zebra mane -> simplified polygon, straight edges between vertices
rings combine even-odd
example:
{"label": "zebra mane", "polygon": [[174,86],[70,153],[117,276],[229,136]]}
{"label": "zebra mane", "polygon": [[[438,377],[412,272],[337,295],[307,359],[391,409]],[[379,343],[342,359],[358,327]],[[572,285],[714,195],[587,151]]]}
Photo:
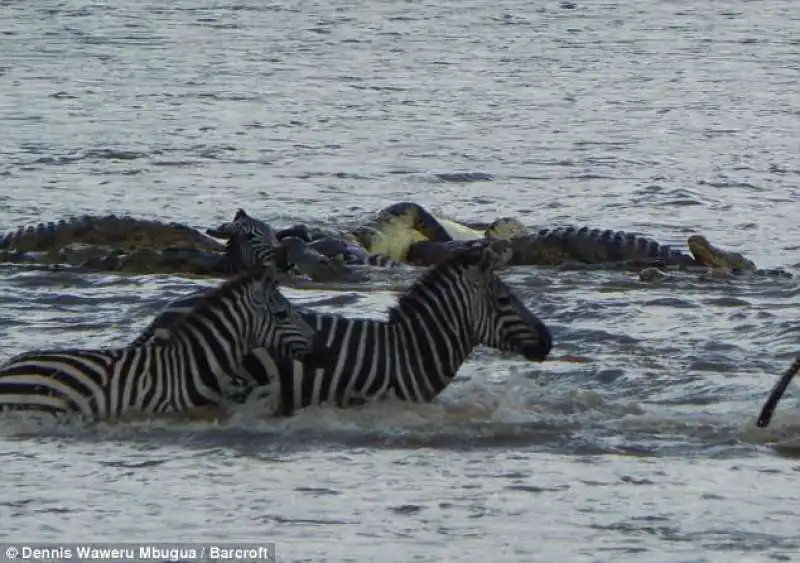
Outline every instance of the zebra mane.
{"label": "zebra mane", "polygon": [[[254,281],[261,278],[265,273],[267,269],[254,269],[234,276],[226,280],[216,288],[200,297],[192,306],[191,310],[181,317],[170,327],[168,340],[181,331],[184,325],[192,323],[197,312],[209,306],[220,302]],[[159,339],[159,343],[165,340]]]}
{"label": "zebra mane", "polygon": [[496,244],[487,240],[480,240],[469,246],[458,251],[446,260],[426,270],[417,279],[398,299],[395,305],[389,309],[389,322],[396,321],[399,310],[409,303],[415,301],[419,286],[432,285],[448,271],[455,270],[459,271],[479,265],[486,259],[484,252]]}

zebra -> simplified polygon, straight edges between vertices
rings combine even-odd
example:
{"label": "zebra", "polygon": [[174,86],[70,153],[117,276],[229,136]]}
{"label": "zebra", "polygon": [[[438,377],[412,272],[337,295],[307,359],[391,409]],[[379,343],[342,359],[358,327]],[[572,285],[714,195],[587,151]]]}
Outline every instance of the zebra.
{"label": "zebra", "polygon": [[800,372],[800,357],[797,357],[791,365],[781,376],[774,386],[764,404],[757,420],[757,427],[762,428],[766,428],[770,423],[778,404],[795,375]]}
{"label": "zebra", "polygon": [[267,224],[247,216],[241,208],[234,221],[221,225],[218,229],[206,231],[216,236],[228,238],[225,250],[225,256],[217,265],[217,271],[225,275],[259,267],[265,264],[273,264],[282,272],[289,274],[303,274],[315,280],[325,280],[347,276],[356,276],[345,263],[344,256],[340,259],[332,259],[318,252],[298,236],[286,236],[276,243],[274,233]]}
{"label": "zebra", "polygon": [[106,349],[73,349],[33,351],[13,357],[0,367],[0,410],[33,410],[54,415],[77,415],[88,421],[113,419],[130,413],[151,414],[185,411],[192,408],[217,405],[223,402],[228,388],[236,382],[235,378],[244,356],[256,345],[266,345],[282,356],[320,366],[327,357],[327,350],[319,337],[279,291],[272,269],[262,268],[228,280],[195,301],[186,314],[176,321],[169,334],[141,345]]}
{"label": "zebra", "polygon": [[[303,243],[298,247],[291,244],[291,239],[301,240],[292,236],[286,238],[284,243],[279,241],[275,232],[268,224],[250,216],[240,207],[231,222],[224,223],[217,228],[207,230],[207,234],[220,238],[228,238],[225,250],[225,257],[219,269],[228,274],[244,271],[267,264],[274,265],[287,272],[301,269],[307,260],[303,260],[306,247]],[[319,260],[311,259],[311,266],[316,265]],[[279,255],[277,249],[282,250]],[[324,258],[319,254],[319,259]]]}
{"label": "zebra", "polygon": [[278,242],[277,236],[273,228],[266,223],[248,215],[243,208],[239,208],[235,214],[233,221],[224,223],[215,229],[207,229],[206,233],[211,236],[217,238],[228,238],[233,235],[263,235],[274,247]]}
{"label": "zebra", "polygon": [[217,268],[225,276],[236,275],[245,272],[262,268],[270,268],[275,269],[278,261],[276,251],[274,246],[267,236],[259,232],[255,232],[250,234],[240,233],[229,234],[225,247],[225,253]]}
{"label": "zebra", "polygon": [[[304,407],[326,403],[349,407],[391,396],[408,402],[430,402],[449,385],[472,350],[480,344],[517,353],[530,361],[544,362],[552,349],[552,339],[548,327],[521,302],[508,285],[496,276],[496,269],[511,259],[510,243],[501,240],[479,241],[423,273],[388,311],[388,320],[353,318],[304,310],[300,315],[319,333],[332,355],[326,366],[320,367],[301,361],[294,361],[267,345],[253,349],[243,360],[242,371],[261,386],[259,390],[270,402],[275,414],[288,416]],[[145,329],[144,338],[166,337],[171,331],[169,323],[198,296],[174,302]]]}
{"label": "zebra", "polygon": [[233,221],[224,223],[215,229],[207,229],[205,234],[217,238],[227,239],[224,256],[217,268],[220,273],[228,276],[263,267],[275,267],[277,260],[275,249],[278,243],[277,237],[271,226],[264,222],[249,216],[244,209],[239,208],[235,214]]}

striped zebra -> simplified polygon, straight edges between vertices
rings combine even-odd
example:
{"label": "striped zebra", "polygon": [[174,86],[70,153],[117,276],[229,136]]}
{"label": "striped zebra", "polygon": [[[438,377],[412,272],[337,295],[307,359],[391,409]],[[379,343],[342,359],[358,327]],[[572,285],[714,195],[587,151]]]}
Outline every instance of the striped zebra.
{"label": "striped zebra", "polygon": [[216,238],[227,239],[225,250],[225,256],[218,267],[218,271],[224,275],[233,275],[256,268],[267,267],[275,267],[277,260],[275,248],[278,243],[277,237],[273,229],[266,223],[248,215],[243,208],[239,208],[232,221],[224,223],[215,229],[207,229],[206,234]]}
{"label": "striped zebra", "polygon": [[0,410],[32,410],[53,414],[79,414],[86,420],[105,420],[131,413],[151,414],[183,411],[198,407],[218,405],[222,402],[228,390],[236,384],[236,375],[245,355],[257,345],[266,345],[282,356],[320,366],[328,354],[320,338],[279,291],[272,270],[263,269],[230,279],[195,301],[190,310],[176,321],[167,337],[155,339],[144,345],[113,349],[77,349],[34,351],[18,355],[0,366]]}
{"label": "striped zebra", "polygon": [[207,229],[206,233],[211,236],[217,238],[228,238],[233,235],[263,235],[274,247],[278,242],[277,235],[270,225],[252,217],[247,214],[244,209],[239,208],[235,214],[233,221],[224,223],[215,229]]}
{"label": "striped zebra", "polygon": [[217,269],[223,274],[228,276],[262,268],[276,268],[277,258],[275,248],[267,236],[259,233],[248,234],[238,233],[227,235],[228,239],[225,248],[225,255]]}
{"label": "striped zebra", "polygon": [[[270,400],[277,414],[290,415],[296,410],[311,405],[327,403],[347,407],[393,395],[398,399],[414,402],[430,402],[449,385],[468,356],[478,344],[518,353],[529,361],[545,361],[552,347],[551,335],[545,324],[527,308],[494,271],[511,259],[510,244],[505,241],[477,241],[473,245],[422,274],[389,311],[388,320],[346,318],[339,315],[304,311],[300,314],[322,337],[332,356],[325,367],[317,367],[305,362],[292,360],[268,345],[254,349],[243,361],[243,371],[262,386],[258,391]],[[190,306],[196,296],[176,301],[145,330],[144,338],[165,337],[172,331],[169,325],[184,307]]]}

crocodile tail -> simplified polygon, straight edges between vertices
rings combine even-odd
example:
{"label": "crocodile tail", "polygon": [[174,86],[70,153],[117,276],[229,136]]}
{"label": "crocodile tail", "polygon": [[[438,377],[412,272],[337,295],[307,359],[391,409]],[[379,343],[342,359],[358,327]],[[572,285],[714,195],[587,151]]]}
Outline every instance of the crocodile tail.
{"label": "crocodile tail", "polygon": [[570,226],[551,229],[543,229],[538,232],[537,238],[560,245],[572,258],[589,263],[634,261],[639,260],[654,260],[674,264],[693,260],[688,255],[647,237],[624,231],[583,227]]}
{"label": "crocodile tail", "polygon": [[650,238],[624,231],[615,231],[606,229],[594,235],[605,245],[609,253],[609,261],[643,260],[665,258],[665,255],[669,254],[669,249],[656,241]]}
{"label": "crocodile tail", "polygon": [[14,240],[15,240],[15,232],[11,231],[0,237],[0,250],[5,250],[11,248]]}
{"label": "crocodile tail", "polygon": [[571,258],[589,263],[597,263],[611,261],[619,261],[624,259],[626,244],[625,233],[588,227],[567,226],[541,229],[536,236],[541,241],[561,247]]}
{"label": "crocodile tail", "polygon": [[794,276],[789,272],[782,268],[772,268],[768,269],[757,269],[753,272],[758,276],[771,277],[776,277],[790,279]]}
{"label": "crocodile tail", "polygon": [[692,261],[691,257],[681,251],[660,243],[652,238],[624,231],[615,231],[608,229],[600,231],[599,234],[596,229],[592,231],[608,248],[610,261],[651,260],[662,261],[666,264],[683,263],[687,261]]}
{"label": "crocodile tail", "polygon": [[0,249],[14,249],[20,251],[35,251],[51,248],[58,234],[62,234],[66,231],[72,232],[72,218],[69,222],[62,219],[56,223],[52,221],[46,223],[42,223],[20,227],[16,231],[12,231],[0,238]]}

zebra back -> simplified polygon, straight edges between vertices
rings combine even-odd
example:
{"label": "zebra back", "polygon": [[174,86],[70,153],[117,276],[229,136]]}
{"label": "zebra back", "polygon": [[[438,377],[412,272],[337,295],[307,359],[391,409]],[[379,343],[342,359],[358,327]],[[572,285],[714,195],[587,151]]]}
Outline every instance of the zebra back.
{"label": "zebra back", "polygon": [[169,330],[174,327],[178,320],[193,311],[199,300],[206,295],[210,291],[207,289],[203,289],[173,300],[169,301],[146,327],[128,346],[135,347],[141,346],[154,339],[159,338],[167,338],[169,335]]}

